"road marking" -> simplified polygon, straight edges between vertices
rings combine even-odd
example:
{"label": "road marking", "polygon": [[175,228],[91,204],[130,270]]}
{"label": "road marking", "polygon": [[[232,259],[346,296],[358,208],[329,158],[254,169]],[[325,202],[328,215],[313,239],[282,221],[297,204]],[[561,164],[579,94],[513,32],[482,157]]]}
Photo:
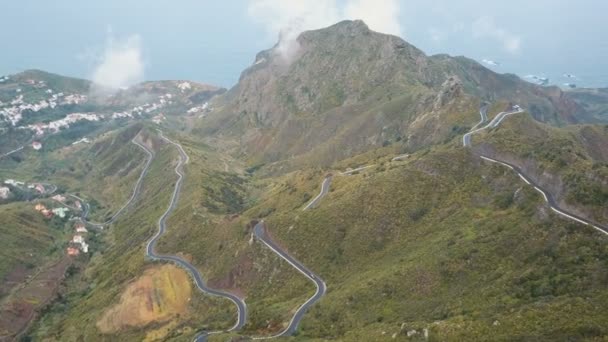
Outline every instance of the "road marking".
{"label": "road marking", "polygon": [[515,170],[511,165],[504,163],[503,162],[480,155],[481,158],[483,159],[491,162],[500,164],[513,170]]}
{"label": "road marking", "polygon": [[540,193],[541,193],[541,194],[544,198],[545,202],[549,202],[547,197],[544,191],[539,188],[536,186],[534,186],[534,189]]}
{"label": "road marking", "polygon": [[552,210],[557,213],[561,215],[571,219],[588,226],[589,224],[589,223],[577,218],[567,214],[553,207],[551,207]]}
{"label": "road marking", "polygon": [[527,184],[529,185],[531,184],[522,174],[518,173],[519,177]]}
{"label": "road marking", "polygon": [[601,232],[606,235],[608,235],[608,231],[605,230],[595,225],[592,225],[590,226],[597,230]]}

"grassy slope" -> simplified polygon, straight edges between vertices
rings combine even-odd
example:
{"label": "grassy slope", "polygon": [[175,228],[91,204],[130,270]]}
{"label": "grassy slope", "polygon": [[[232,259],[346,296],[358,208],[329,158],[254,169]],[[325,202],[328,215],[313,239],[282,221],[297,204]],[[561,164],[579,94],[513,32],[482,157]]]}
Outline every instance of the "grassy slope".
{"label": "grassy slope", "polygon": [[[252,206],[240,217],[228,220],[222,215],[213,217],[197,206],[180,211],[173,220],[173,226],[185,223],[168,235],[181,236],[180,243],[164,244],[166,250],[180,250],[190,254],[206,275],[213,279],[230,274],[230,284],[245,292],[251,320],[244,333],[254,335],[277,331],[295,308],[313,293],[314,287],[285,263],[256,243],[247,246],[246,222],[253,218],[265,217],[272,233],[289,251],[324,278],[329,288],[327,296],[307,314],[296,339],[389,340],[393,333],[400,333],[403,322],[406,330],[427,328],[434,340],[533,339],[556,339],[601,336],[608,334],[602,323],[608,318],[601,308],[608,304],[608,292],[601,286],[606,280],[608,254],[603,239],[591,230],[556,217],[546,207],[538,194],[505,169],[484,163],[463,150],[445,147],[414,154],[408,161],[389,164],[387,158],[369,153],[336,165],[337,169],[374,162],[379,166],[352,177],[335,176],[330,193],[316,210],[301,212],[303,206],[317,191],[325,170],[303,170],[272,179],[258,180],[248,185]],[[204,192],[191,183],[184,198],[204,196]],[[243,259],[251,259],[253,270],[237,266]],[[197,169],[195,157],[191,169]]]}
{"label": "grassy slope", "polygon": [[[81,279],[72,280],[72,288],[64,302],[56,303],[35,329],[33,336],[39,338],[45,337],[54,340],[100,339],[107,340],[141,340],[148,331],[160,327],[154,324],[141,328],[130,329],[109,335],[102,335],[95,325],[106,309],[119,301],[120,296],[127,285],[142,274],[149,264],[144,257],[145,244],[157,229],[157,220],[165,210],[170,197],[170,191],[176,179],[173,169],[176,153],[173,147],[155,140],[149,142],[158,148],[155,159],[143,184],[143,191],[133,208],[114,224],[111,230],[107,231],[107,250],[93,257],[91,264],[85,274],[75,275]],[[207,326],[222,328],[230,325],[234,317],[233,308],[223,301],[213,298],[206,297],[196,294],[190,301],[188,314],[180,317],[173,329],[172,338],[184,338],[183,334],[190,337],[195,333],[190,328],[196,329]]]}
{"label": "grassy slope", "polygon": [[[346,178],[336,178],[331,192],[318,209],[306,212],[294,212],[292,206],[301,202],[301,193],[289,191],[289,187],[273,194],[278,197],[260,205],[260,211],[272,206],[277,211],[267,219],[270,228],[292,253],[323,277],[329,288],[328,294],[306,317],[301,328],[300,338],[337,338],[345,340],[381,339],[381,331],[397,332],[403,322],[410,329],[427,327],[438,340],[482,339],[491,336],[501,339],[526,338],[562,338],[607,334],[601,323],[608,318],[601,308],[606,305],[608,294],[602,285],[608,267],[605,241],[591,230],[556,218],[544,206],[540,197],[504,169],[479,163],[462,150],[434,152],[394,168]],[[491,325],[497,319],[500,325]]]}
{"label": "grassy slope", "polygon": [[[240,211],[245,204],[242,198],[251,185],[235,174],[225,173],[216,156],[205,153],[196,147],[196,143],[182,138],[181,141],[190,157],[190,162],[187,166],[185,183],[179,206],[174,215],[168,221],[168,233],[159,243],[159,251],[167,253],[181,252],[192,260],[212,287],[223,288],[245,297],[250,316],[245,331],[251,334],[264,334],[268,325],[272,328],[289,319],[289,311],[300,304],[297,294],[312,290],[289,265],[277,263],[276,256],[258,244],[249,244],[250,236],[247,225],[254,216],[234,216],[233,213]],[[230,306],[231,319],[235,318],[236,312],[234,307]],[[271,301],[266,295],[270,292],[275,294]],[[229,327],[230,323],[224,323],[223,329]]]}
{"label": "grassy slope", "polygon": [[608,222],[608,126],[602,125],[588,125],[570,126],[564,129],[558,129],[532,120],[527,114],[507,118],[500,127],[484,137],[476,137],[479,142],[488,145],[499,154],[514,159],[519,165],[525,165],[540,179],[549,184],[553,184],[553,193],[566,200],[565,204],[573,207],[586,215],[590,215],[600,222]]}
{"label": "grassy slope", "polygon": [[113,133],[103,134],[90,144],[81,144],[74,146],[69,144],[43,152],[29,151],[23,153],[19,162],[12,160],[5,160],[0,171],[0,177],[7,178],[13,178],[24,181],[41,181],[48,182],[58,185],[61,191],[75,193],[89,201],[91,208],[90,218],[101,221],[115,213],[130,198],[133,185],[140,175],[147,156],[140,148],[130,142],[141,126],[135,125],[119,134]]}
{"label": "grassy slope", "polygon": [[[335,177],[330,193],[316,210],[301,212],[304,203],[317,193],[324,173],[332,170],[306,169],[275,178],[248,180],[224,172],[219,159],[195,141],[179,138],[191,157],[180,205],[168,223],[169,231],[158,247],[162,252],[182,252],[198,266],[211,284],[245,295],[251,317],[244,333],[257,335],[279,330],[294,309],[312,294],[314,287],[290,267],[258,243],[249,244],[248,220],[265,217],[272,233],[282,245],[328,282],[328,295],[306,315],[296,339],[382,340],[404,329],[428,329],[435,340],[524,339],[556,339],[604,336],[608,293],[602,285],[606,280],[608,256],[604,241],[591,230],[555,217],[544,205],[540,196],[506,169],[485,164],[454,144],[418,152],[405,162],[388,163],[385,154],[396,147],[390,146],[336,164],[335,169],[374,163],[379,166],[352,177]],[[70,293],[67,303],[56,305],[37,327],[35,336],[66,340],[84,339],[140,339],[156,325],[100,336],[94,325],[106,308],[117,302],[124,287],[144,271],[143,248],[168,200],[175,177],[171,161],[176,159],[174,148],[162,147],[144,184],[144,199],[107,233],[111,248],[93,259],[92,266],[82,279],[80,291]],[[233,323],[235,311],[231,304],[197,295],[189,316],[176,321],[173,338],[185,339],[193,333],[184,327],[226,328]]]}
{"label": "grassy slope", "polygon": [[[33,204],[27,203],[12,203],[0,206],[0,217],[2,221],[0,228],[0,273],[0,279],[4,280],[8,274],[19,269],[23,269],[28,273],[33,269],[54,258],[62,250],[63,242],[60,238],[64,235],[59,228],[49,226],[40,214],[33,209]],[[0,292],[0,299],[7,293]]]}

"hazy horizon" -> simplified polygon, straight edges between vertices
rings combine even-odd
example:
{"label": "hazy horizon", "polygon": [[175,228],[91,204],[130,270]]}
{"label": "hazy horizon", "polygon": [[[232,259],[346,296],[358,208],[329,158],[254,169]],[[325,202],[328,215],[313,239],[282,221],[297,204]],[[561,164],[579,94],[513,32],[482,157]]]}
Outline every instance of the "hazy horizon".
{"label": "hazy horizon", "polygon": [[[345,0],[337,1],[307,0],[285,4],[275,0],[239,0],[227,3],[188,0],[143,5],[112,0],[93,4],[70,0],[60,0],[53,3],[38,3],[32,0],[6,2],[0,5],[1,13],[11,13],[4,17],[0,37],[7,48],[0,58],[0,74],[10,74],[29,69],[39,69],[64,75],[100,80],[105,83],[119,85],[144,80],[185,79],[229,87],[237,81],[241,71],[252,63],[256,53],[275,45],[280,31],[296,34],[301,30],[325,27],[343,19],[364,19],[373,30],[395,34],[429,54],[445,53],[465,56],[481,62],[485,59],[500,62],[500,67],[485,65],[499,73],[532,74],[551,78],[551,83],[561,85],[566,82],[589,87],[608,87],[608,43],[603,38],[608,29],[602,15],[608,11],[608,4],[588,0],[577,2],[541,0],[530,4],[521,0],[504,3],[478,5],[477,1],[468,0],[457,3],[442,0],[429,2],[420,0],[394,1]],[[574,74],[578,78],[570,79],[563,77],[564,73]],[[119,62],[122,68],[117,70],[113,67]]]}

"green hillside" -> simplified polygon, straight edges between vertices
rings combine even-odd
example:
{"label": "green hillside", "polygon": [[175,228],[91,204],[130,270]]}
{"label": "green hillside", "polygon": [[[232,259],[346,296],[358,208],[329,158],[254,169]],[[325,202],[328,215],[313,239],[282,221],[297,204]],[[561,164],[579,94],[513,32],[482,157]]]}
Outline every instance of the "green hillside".
{"label": "green hillside", "polygon": [[30,203],[11,203],[0,205],[0,217],[2,217],[2,225],[0,225],[0,255],[0,301],[16,286],[22,282],[29,276],[37,272],[38,267],[57,258],[63,251],[65,233],[62,222],[57,221],[52,224],[46,220],[41,214],[34,210],[34,205]]}
{"label": "green hillside", "polygon": [[[514,164],[555,198],[559,206],[590,220],[608,223],[608,126],[602,124],[602,97],[584,92],[564,92],[557,88],[532,85],[512,75],[498,75],[466,57],[430,56],[397,37],[373,32],[362,21],[345,21],[323,29],[305,32],[298,37],[299,50],[288,61],[274,48],[260,52],[231,90],[185,81],[144,82],[106,98],[80,104],[105,117],[75,124],[36,138],[6,120],[0,128],[0,143],[24,143],[27,147],[0,160],[0,177],[57,184],[57,193],[76,194],[91,204],[90,219],[101,222],[111,217],[130,198],[148,155],[132,142],[134,138],[154,154],[136,199],[111,225],[91,232],[92,253],[79,257],[64,275],[53,301],[39,307],[22,339],[38,341],[192,341],[202,330],[214,332],[209,341],[240,341],[279,334],[315,291],[313,283],[254,237],[253,227],[262,219],[275,243],[325,281],[328,292],[308,310],[295,334],[276,341],[605,341],[608,337],[608,238],[597,231],[556,214],[539,193],[508,168],[479,159],[480,153]],[[0,267],[0,279],[22,269],[34,269],[62,256],[71,232],[71,222],[46,221],[25,202],[0,204],[0,245],[5,251]],[[161,138],[160,132],[182,146],[188,157],[180,193],[155,252],[184,260],[198,269],[207,286],[241,297],[246,302],[247,322],[241,330],[228,332],[238,316],[234,305],[226,299],[201,293],[188,273],[174,264],[146,259],[146,251],[176,188],[179,149]],[[0,101],[18,96],[15,88],[39,78],[54,88],[82,91],[89,83],[30,70],[0,86]],[[480,108],[487,108],[488,121],[517,104],[526,112],[508,116],[499,126],[473,134],[471,148],[462,147],[463,135],[479,123]],[[321,189],[321,182],[331,175],[331,187],[315,208],[303,210]],[[48,121],[55,112],[25,113],[24,122]],[[36,83],[21,92],[35,97],[39,89]],[[39,151],[29,146],[34,137],[44,145]],[[66,106],[64,114],[85,108]],[[0,146],[9,151],[18,145]]]}
{"label": "green hillside", "polygon": [[561,203],[599,222],[608,221],[608,143],[608,125],[578,125],[559,129],[536,122],[526,115],[522,115],[506,119],[503,125],[488,135],[487,139],[482,139],[481,149],[489,151],[505,160],[512,160],[523,167],[526,171],[559,198]]}

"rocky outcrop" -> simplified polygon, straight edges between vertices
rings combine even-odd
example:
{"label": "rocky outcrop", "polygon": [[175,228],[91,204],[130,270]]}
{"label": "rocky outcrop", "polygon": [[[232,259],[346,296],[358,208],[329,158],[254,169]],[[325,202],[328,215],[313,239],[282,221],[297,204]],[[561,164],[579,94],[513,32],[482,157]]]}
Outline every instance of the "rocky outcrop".
{"label": "rocky outcrop", "polygon": [[435,111],[439,110],[447,105],[447,104],[463,94],[463,84],[457,76],[450,76],[442,85],[440,90],[436,97],[433,107],[434,112]]}

